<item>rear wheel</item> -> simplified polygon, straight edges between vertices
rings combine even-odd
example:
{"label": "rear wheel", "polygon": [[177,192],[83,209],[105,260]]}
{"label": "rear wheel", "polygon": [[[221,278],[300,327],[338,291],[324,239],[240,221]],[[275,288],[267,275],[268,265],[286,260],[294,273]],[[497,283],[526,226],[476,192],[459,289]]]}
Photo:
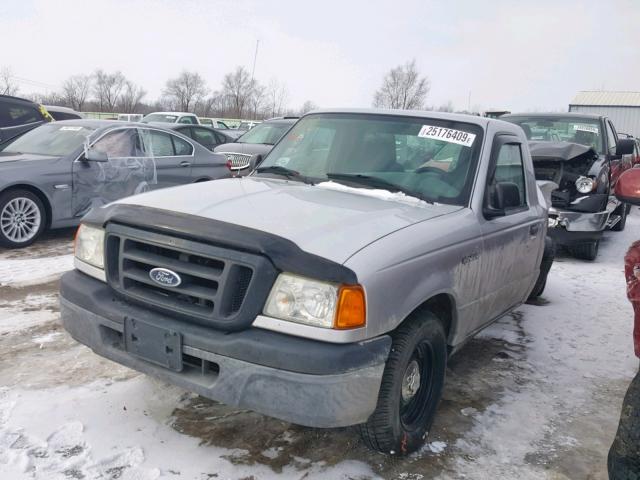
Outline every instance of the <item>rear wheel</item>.
{"label": "rear wheel", "polygon": [[434,417],[444,383],[447,354],[446,337],[441,322],[429,311],[401,325],[394,334],[392,348],[385,367],[376,409],[366,423],[359,426],[361,436],[369,448],[393,455],[406,455],[420,448],[423,444]]}
{"label": "rear wheel", "polygon": [[599,247],[599,240],[597,240],[592,242],[581,244],[576,245],[569,247],[569,250],[572,255],[579,259],[594,261],[597,256]]}
{"label": "rear wheel", "polygon": [[25,247],[32,244],[40,235],[45,228],[46,222],[46,213],[43,205],[39,198],[31,192],[26,190],[11,190],[0,195],[0,246],[11,248],[18,248]]}
{"label": "rear wheel", "polygon": [[614,214],[619,215],[621,219],[610,229],[613,231],[623,231],[626,225],[626,221],[629,210],[627,204],[622,203],[614,212]]}

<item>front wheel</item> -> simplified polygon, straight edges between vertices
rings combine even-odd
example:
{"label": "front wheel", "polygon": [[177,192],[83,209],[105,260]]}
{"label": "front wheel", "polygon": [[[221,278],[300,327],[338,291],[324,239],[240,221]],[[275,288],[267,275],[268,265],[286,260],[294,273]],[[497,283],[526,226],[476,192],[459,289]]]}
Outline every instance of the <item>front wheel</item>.
{"label": "front wheel", "polygon": [[619,221],[610,229],[613,231],[623,231],[626,225],[627,216],[629,211],[628,205],[623,203],[616,209],[614,213],[620,216]]}
{"label": "front wheel", "polygon": [[361,437],[369,448],[393,455],[406,455],[418,449],[422,446],[434,418],[437,406],[441,397],[445,374],[447,355],[447,346],[445,332],[439,319],[429,311],[401,325],[394,334],[392,347],[385,368],[382,380],[376,409],[366,423],[359,426]]}
{"label": "front wheel", "polygon": [[46,223],[46,214],[42,202],[36,195],[29,191],[25,190],[11,190],[0,195],[0,245],[9,248],[18,248],[25,247],[32,244],[44,230]]}

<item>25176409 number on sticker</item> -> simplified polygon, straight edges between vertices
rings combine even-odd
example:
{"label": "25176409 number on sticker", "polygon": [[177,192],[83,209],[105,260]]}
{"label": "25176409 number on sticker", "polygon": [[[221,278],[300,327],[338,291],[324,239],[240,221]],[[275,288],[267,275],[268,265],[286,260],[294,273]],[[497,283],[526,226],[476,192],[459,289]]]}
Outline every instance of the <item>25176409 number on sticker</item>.
{"label": "25176409 number on sticker", "polygon": [[419,137],[440,140],[450,143],[459,144],[468,147],[472,145],[476,137],[475,134],[454,129],[435,126],[423,125],[418,135]]}

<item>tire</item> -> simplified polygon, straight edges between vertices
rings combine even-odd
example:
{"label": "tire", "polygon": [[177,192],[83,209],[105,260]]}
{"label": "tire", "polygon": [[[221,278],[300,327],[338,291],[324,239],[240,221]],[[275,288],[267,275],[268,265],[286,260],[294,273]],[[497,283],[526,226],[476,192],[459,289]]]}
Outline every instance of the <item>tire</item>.
{"label": "tire", "polygon": [[599,240],[595,240],[597,241],[581,244],[580,244],[569,247],[569,251],[575,258],[592,261],[597,257],[599,246]]}
{"label": "tire", "polygon": [[622,408],[618,430],[609,452],[607,462],[609,476],[610,480],[640,480],[640,373],[637,373],[627,391]]}
{"label": "tire", "polygon": [[[16,189],[7,191],[0,195],[0,246],[8,248],[22,248],[31,245],[42,233],[46,229],[47,219],[46,212],[42,201],[34,194],[27,190]],[[22,216],[16,217],[17,213]]]}
{"label": "tire", "polygon": [[533,301],[541,295],[546,287],[547,277],[554,260],[556,248],[553,239],[547,236],[545,239],[545,246],[543,256],[541,262],[539,276],[527,300],[528,301]]}
{"label": "tire", "polygon": [[627,208],[627,204],[622,203],[615,211],[617,215],[620,215],[620,220],[610,229],[613,231],[623,231],[626,225],[626,222],[629,209]]}
{"label": "tire", "polygon": [[[445,333],[441,323],[433,313],[427,312],[406,321],[394,332],[392,347],[384,371],[376,408],[366,423],[359,425],[360,434],[364,442],[369,448],[391,455],[405,456],[420,448],[423,444],[434,417],[442,392],[445,376],[447,356],[447,345]],[[415,376],[416,368],[419,375]]]}

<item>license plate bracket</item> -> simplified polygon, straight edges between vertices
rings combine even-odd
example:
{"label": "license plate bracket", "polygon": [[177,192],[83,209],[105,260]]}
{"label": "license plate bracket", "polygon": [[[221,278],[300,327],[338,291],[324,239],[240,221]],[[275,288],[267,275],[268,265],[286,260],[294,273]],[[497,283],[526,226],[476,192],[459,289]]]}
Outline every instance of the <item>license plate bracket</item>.
{"label": "license plate bracket", "polygon": [[126,317],[124,323],[125,350],[129,353],[147,361],[178,372],[182,370],[182,354],[181,350],[182,338],[180,333],[170,329],[159,327],[143,321]]}

